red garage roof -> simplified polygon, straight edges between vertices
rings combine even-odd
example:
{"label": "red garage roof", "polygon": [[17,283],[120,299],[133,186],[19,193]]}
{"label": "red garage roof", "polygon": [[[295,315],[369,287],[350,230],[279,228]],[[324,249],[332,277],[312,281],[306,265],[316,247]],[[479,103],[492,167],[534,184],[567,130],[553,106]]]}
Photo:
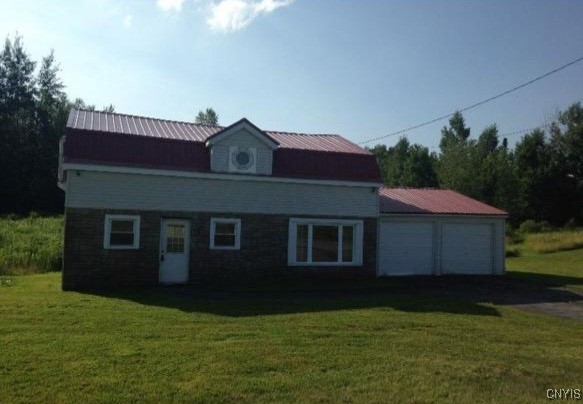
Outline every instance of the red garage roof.
{"label": "red garage roof", "polygon": [[420,188],[392,188],[382,187],[379,191],[381,213],[402,214],[446,214],[479,215],[507,216],[507,212],[496,208],[448,189]]}
{"label": "red garage roof", "polygon": [[[208,148],[205,143],[208,138],[222,131],[224,127],[165,120],[113,113],[79,110],[72,110],[68,118],[63,156],[65,163],[79,163],[203,172],[210,172],[210,161]],[[374,156],[367,150],[337,135],[306,134],[272,131],[263,131],[279,145],[273,155],[273,176],[292,178],[303,178],[327,180],[372,182],[381,183],[380,172]]]}

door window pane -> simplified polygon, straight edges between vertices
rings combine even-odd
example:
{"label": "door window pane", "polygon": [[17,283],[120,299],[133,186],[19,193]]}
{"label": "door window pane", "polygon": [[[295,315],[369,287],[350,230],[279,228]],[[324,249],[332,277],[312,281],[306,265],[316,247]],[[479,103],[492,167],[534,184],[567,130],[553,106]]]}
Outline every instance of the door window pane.
{"label": "door window pane", "polygon": [[342,254],[342,262],[353,262],[353,250],[354,230],[354,226],[343,226]]}
{"label": "door window pane", "polygon": [[297,228],[296,251],[296,262],[307,262],[308,258],[308,225],[298,225]]}
{"label": "door window pane", "polygon": [[184,244],[185,234],[185,226],[181,225],[172,225],[170,224],[166,226],[166,253],[183,253],[185,248]]}
{"label": "door window pane", "polygon": [[312,248],[312,262],[338,262],[338,226],[313,225]]}

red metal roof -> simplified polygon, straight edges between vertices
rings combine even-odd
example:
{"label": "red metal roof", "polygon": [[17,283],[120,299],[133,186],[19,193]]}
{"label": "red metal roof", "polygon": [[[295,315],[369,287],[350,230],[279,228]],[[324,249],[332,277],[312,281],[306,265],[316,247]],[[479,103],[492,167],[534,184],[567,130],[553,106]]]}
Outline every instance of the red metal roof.
{"label": "red metal roof", "polygon": [[[67,128],[72,129],[88,130],[92,131],[144,136],[158,138],[204,142],[210,137],[226,128],[225,127],[204,125],[186,122],[175,121],[129,115],[96,111],[74,110],[70,113],[67,124]],[[278,143],[280,148],[322,151],[357,154],[370,154],[369,151],[357,145],[338,135],[324,134],[307,134],[276,131],[263,131]]]}
{"label": "red metal roof", "polygon": [[[223,130],[223,127],[164,120],[92,111],[72,110],[68,119],[64,149],[64,162],[108,165],[203,172],[210,172],[210,161],[208,149],[205,144],[206,139]],[[273,155],[273,176],[295,178],[349,181],[381,182],[380,171],[375,158],[370,152],[337,135],[310,135],[293,133],[264,131],[279,144]]]}
{"label": "red metal roof", "polygon": [[379,191],[381,213],[416,214],[446,214],[479,215],[507,216],[507,212],[496,208],[448,189],[418,188],[394,188],[382,187]]}

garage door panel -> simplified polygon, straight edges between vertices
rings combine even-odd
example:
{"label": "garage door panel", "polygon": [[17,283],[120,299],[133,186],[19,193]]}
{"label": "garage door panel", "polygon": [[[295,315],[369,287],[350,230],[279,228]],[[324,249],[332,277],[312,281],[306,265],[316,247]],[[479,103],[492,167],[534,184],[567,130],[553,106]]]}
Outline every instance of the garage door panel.
{"label": "garage door panel", "polygon": [[489,224],[461,223],[459,224],[444,224],[442,228],[442,271],[446,274],[491,274],[493,270],[493,227]]}
{"label": "garage door panel", "polygon": [[421,223],[381,221],[380,238],[380,254],[379,271],[381,275],[427,275],[433,273],[433,223]]}

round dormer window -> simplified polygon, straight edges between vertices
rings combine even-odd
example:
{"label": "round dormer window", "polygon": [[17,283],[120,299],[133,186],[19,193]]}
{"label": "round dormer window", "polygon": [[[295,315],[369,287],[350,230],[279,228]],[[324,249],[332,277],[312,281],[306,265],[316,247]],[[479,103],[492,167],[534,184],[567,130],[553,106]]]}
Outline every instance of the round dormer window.
{"label": "round dormer window", "polygon": [[235,166],[239,169],[247,169],[253,165],[253,155],[249,150],[245,149],[238,149],[233,155],[233,162]]}

